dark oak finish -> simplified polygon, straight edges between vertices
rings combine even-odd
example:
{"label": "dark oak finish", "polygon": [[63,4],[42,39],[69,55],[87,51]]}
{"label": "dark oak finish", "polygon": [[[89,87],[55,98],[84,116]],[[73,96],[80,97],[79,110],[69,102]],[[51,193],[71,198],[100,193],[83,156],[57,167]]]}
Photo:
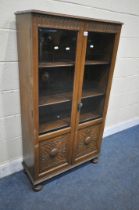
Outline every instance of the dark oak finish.
{"label": "dark oak finish", "polygon": [[[109,21],[102,21],[94,19],[50,13],[36,10],[16,12],[19,65],[22,125],[23,147],[23,166],[33,185],[34,192],[42,189],[40,183],[50,178],[90,160],[94,163],[97,162],[100,151],[108,104],[117,51],[122,23]],[[65,38],[71,34],[71,38]]]}

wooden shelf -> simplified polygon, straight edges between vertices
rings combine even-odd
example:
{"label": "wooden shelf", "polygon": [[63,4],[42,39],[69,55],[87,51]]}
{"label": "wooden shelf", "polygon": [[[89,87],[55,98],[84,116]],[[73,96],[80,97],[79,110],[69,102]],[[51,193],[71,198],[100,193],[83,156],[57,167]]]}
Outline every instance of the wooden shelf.
{"label": "wooden shelf", "polygon": [[44,68],[57,67],[65,67],[72,66],[76,63],[72,61],[67,61],[65,62],[51,62],[41,63],[39,64],[39,68]]}
{"label": "wooden shelf", "polygon": [[103,96],[104,94],[104,92],[100,90],[96,89],[90,90],[92,89],[86,89],[88,90],[83,90],[82,96],[82,100],[83,99],[91,97]]}
{"label": "wooden shelf", "polygon": [[92,120],[99,118],[102,118],[100,117],[102,116],[97,113],[90,112],[86,113],[80,113],[80,123],[81,123]]}
{"label": "wooden shelf", "polygon": [[[56,130],[64,128],[70,126],[70,117],[66,117],[62,119],[57,119],[54,121],[42,123],[40,123],[39,130],[39,134],[43,134],[51,131],[56,131]],[[91,112],[87,113],[80,114],[80,123],[87,122],[85,121],[93,120],[98,118],[102,118],[100,117],[102,116],[96,113]]]}
{"label": "wooden shelf", "polygon": [[43,134],[51,131],[55,131],[62,128],[69,127],[70,125],[70,117],[66,117],[62,119],[57,119],[53,121],[48,122],[48,121],[44,123],[40,123],[39,130],[39,134]]}
{"label": "wooden shelf", "polygon": [[104,60],[105,61],[101,60],[103,61],[99,60],[101,61],[97,60],[94,60],[90,61],[92,60],[87,60],[85,63],[85,65],[104,65],[109,64],[109,61],[106,61]]}
{"label": "wooden shelf", "polygon": [[[52,68],[57,67],[63,67],[74,66],[75,62],[73,61],[65,61],[61,62],[44,62],[39,64],[39,68],[49,68],[54,67]],[[94,60],[90,61],[92,60],[87,60],[85,63],[85,65],[102,65],[109,64],[109,61]]]}
{"label": "wooden shelf", "polygon": [[[39,103],[39,107],[50,105],[58,104],[61,103],[70,102],[72,99],[72,92],[68,91],[70,92],[61,93],[46,95],[45,96],[43,92],[43,95],[40,96]],[[92,90],[89,89],[85,90],[84,89],[82,99],[88,98],[91,97],[103,96],[104,94],[105,93],[101,91],[96,89]]]}
{"label": "wooden shelf", "polygon": [[44,94],[40,96],[39,103],[39,107],[44,106],[57,104],[71,101],[72,99],[72,92],[68,91],[70,92],[60,93],[52,94],[48,95],[44,95]]}

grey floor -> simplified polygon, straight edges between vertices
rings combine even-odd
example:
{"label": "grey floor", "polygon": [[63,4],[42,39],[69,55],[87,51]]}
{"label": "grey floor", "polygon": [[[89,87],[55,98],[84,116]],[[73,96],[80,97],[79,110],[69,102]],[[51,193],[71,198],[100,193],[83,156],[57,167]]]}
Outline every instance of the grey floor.
{"label": "grey floor", "polygon": [[22,171],[0,180],[0,210],[139,210],[139,126],[135,126],[127,130],[108,137],[103,140],[101,155],[98,165],[94,165],[90,163],[85,164],[69,172],[59,176],[44,184],[44,189],[40,192],[36,193],[31,190],[30,184],[24,173]]}

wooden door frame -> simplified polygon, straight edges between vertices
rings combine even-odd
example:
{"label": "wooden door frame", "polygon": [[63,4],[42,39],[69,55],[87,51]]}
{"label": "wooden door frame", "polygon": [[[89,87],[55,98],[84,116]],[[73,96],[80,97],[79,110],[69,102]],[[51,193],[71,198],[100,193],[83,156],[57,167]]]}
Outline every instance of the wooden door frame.
{"label": "wooden door frame", "polygon": [[[90,120],[90,121],[79,124],[79,118],[80,114],[81,113],[77,112],[77,116],[75,126],[75,131],[73,145],[73,150],[72,161],[73,165],[75,162],[76,156],[75,158],[77,145],[78,143],[78,138],[77,140],[79,130],[85,127],[98,124],[101,123],[100,126],[100,130],[99,137],[97,142],[98,154],[100,153],[101,145],[103,134],[105,123],[108,106],[109,98],[111,89],[112,81],[114,70],[116,59],[117,52],[118,48],[119,41],[121,30],[120,31],[119,29],[117,33],[117,27],[114,31],[114,29],[112,26],[112,30],[109,29],[105,26],[102,27],[102,32],[100,28],[97,29],[97,26],[95,29],[84,26],[84,30],[83,31],[91,32],[108,33],[113,34],[115,35],[112,54],[111,60],[111,64],[109,68],[108,78],[107,80],[106,93],[105,95],[103,109],[102,118],[101,118],[94,120]],[[80,78],[79,80],[80,84],[78,88],[78,105],[81,100],[82,94],[82,92],[83,80],[85,68],[85,62],[86,52],[87,40],[88,36],[86,37],[84,37],[84,47],[82,48],[81,59],[81,66]]]}
{"label": "wooden door frame", "polygon": [[[78,88],[79,82],[78,84],[78,79],[80,72],[80,57],[82,50],[82,35],[81,33],[83,24],[80,24],[80,30],[74,26],[75,27],[71,27],[71,25],[64,25],[61,22],[62,26],[58,26],[57,24],[51,23],[51,20],[47,21],[47,19],[41,19],[41,16],[39,19],[36,17],[32,17],[32,30],[31,28],[32,33],[31,33],[33,38],[32,41],[32,55],[33,53],[32,60],[32,65],[33,65],[32,69],[33,81],[33,103],[34,129],[34,143],[35,163],[35,178],[38,179],[39,177],[39,167],[40,169],[39,162],[39,148],[40,142],[48,139],[51,138],[57,137],[61,135],[70,133],[71,137],[69,144],[69,151],[70,149],[69,156],[69,162],[71,165],[72,159],[71,161],[72,155],[72,147],[74,139],[74,131],[77,112],[77,106],[78,102],[77,100]],[[72,99],[71,120],[71,125],[70,127],[61,129],[57,131],[48,133],[41,135],[39,135],[39,118],[38,101],[39,97],[38,84],[38,73],[39,69],[38,54],[38,28],[44,28],[63,29],[73,31],[77,31],[76,53],[75,61],[74,74],[74,82]]]}

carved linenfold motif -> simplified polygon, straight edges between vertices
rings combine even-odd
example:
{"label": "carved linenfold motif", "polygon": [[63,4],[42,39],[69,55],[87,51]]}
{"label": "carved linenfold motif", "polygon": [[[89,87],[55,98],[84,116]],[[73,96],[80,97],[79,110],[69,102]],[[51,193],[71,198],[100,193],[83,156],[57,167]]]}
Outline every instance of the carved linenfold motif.
{"label": "carved linenfold motif", "polygon": [[93,126],[85,128],[82,129],[78,131],[78,140],[76,152],[76,158],[82,156],[83,156],[97,150],[97,141],[99,133],[99,129],[100,127],[98,124],[97,126]]}
{"label": "carved linenfold motif", "polygon": [[69,135],[61,135],[63,136],[58,137],[48,140],[45,141],[40,143],[40,172],[47,170],[51,168],[53,168],[64,163],[68,162],[68,145]]}

